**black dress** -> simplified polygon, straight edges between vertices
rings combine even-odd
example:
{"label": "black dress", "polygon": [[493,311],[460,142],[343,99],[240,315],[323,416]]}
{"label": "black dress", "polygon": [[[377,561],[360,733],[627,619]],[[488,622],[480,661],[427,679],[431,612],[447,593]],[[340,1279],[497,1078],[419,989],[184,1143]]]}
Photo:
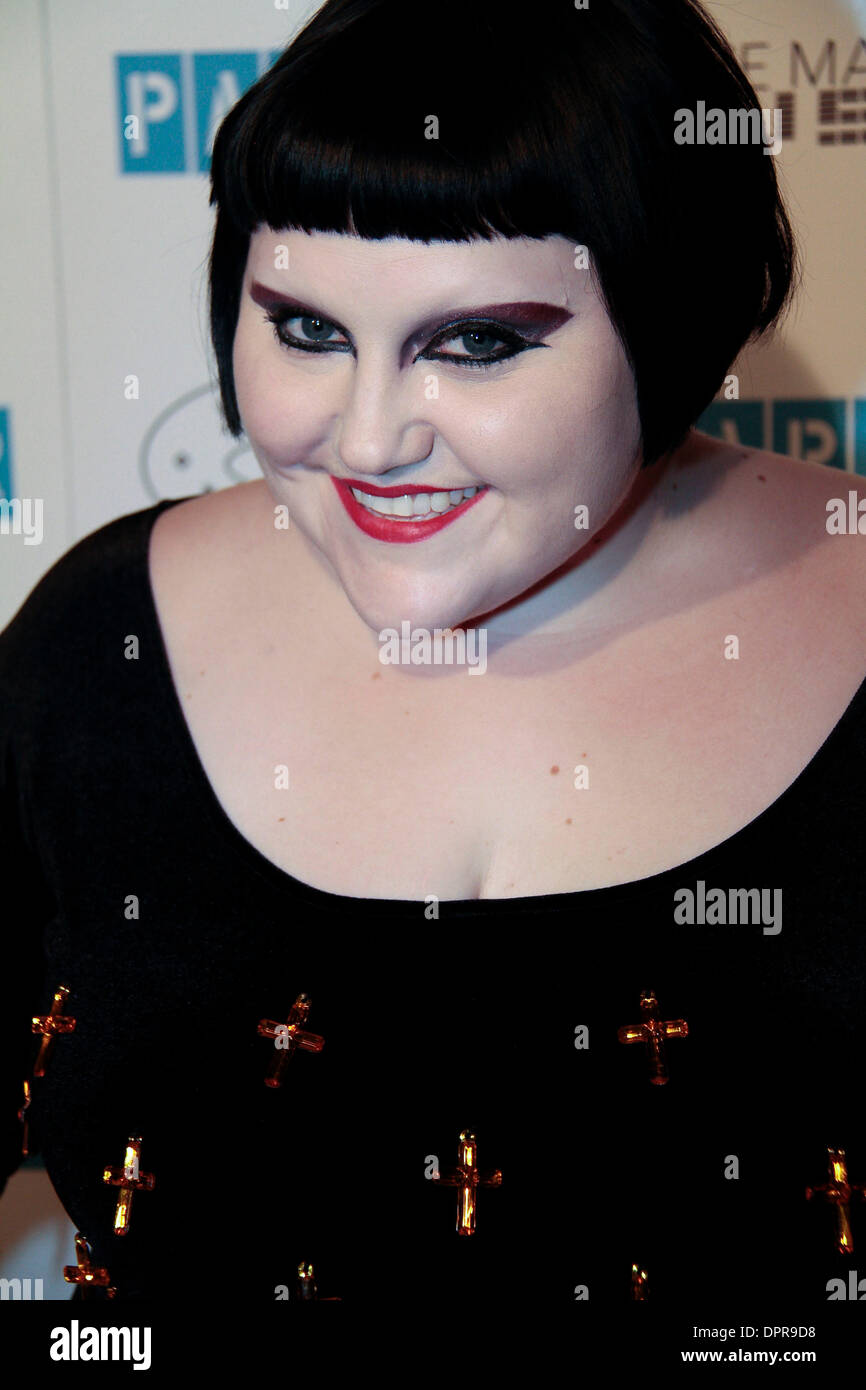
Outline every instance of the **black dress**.
{"label": "black dress", "polygon": [[[148,581],[147,541],[164,502],[107,524],[76,545],[43,578],[1,638],[4,897],[0,1180],[20,1162],[22,1088],[40,1046],[30,1027],[63,984],[75,1030],[56,1039],[42,1077],[33,1078],[28,1130],[67,1211],[122,1300],[207,1298],[215,1288],[252,1304],[299,1298],[298,1264],[312,1261],[319,1296],[354,1304],[615,1307],[646,1298],[661,1309],[701,1296],[710,1308],[765,1308],[788,1297],[817,1309],[866,1255],[866,1210],[856,1189],[849,1200],[854,1253],[838,1253],[838,1203],[805,1191],[828,1182],[828,1148],[846,1150],[850,1184],[866,1183],[863,834],[866,823],[866,682],[808,767],[766,812],[710,852],[649,878],[606,889],[506,900],[417,902],[351,899],[307,887],[264,858],[230,823],[205,777],[175,692]],[[444,1186],[463,1131],[476,1135],[479,1171],[500,1170],[501,1184],[477,1188],[474,1234],[456,1232],[460,1188]],[[313,1001],[305,1029],[326,1039],[322,1051],[293,1050],[278,1088],[264,1082],[281,1050],[257,1031],[261,1019],[286,1022],[299,993]],[[647,992],[655,992],[662,1022],[685,1020],[689,1034],[663,1040],[667,1084],[653,1083],[649,1046],[619,1041],[618,1029],[642,1023]],[[126,1235],[113,1233],[119,1189],[103,1182],[106,1165],[122,1170],[129,1137],[141,1137],[139,1176],[153,1174],[153,1189],[134,1192]],[[681,890],[690,890],[710,921],[682,923]],[[713,903],[723,899],[728,922],[712,922]]]}

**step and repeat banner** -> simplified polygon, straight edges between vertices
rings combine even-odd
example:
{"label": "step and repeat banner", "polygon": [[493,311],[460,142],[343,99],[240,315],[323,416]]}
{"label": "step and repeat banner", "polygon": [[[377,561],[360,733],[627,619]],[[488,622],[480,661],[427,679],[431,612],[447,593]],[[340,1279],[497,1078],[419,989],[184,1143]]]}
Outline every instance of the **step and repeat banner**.
{"label": "step and repeat banner", "polygon": [[[7,621],[45,570],[76,540],[111,519],[167,497],[220,488],[258,476],[258,465],[244,441],[232,439],[221,426],[206,316],[206,262],[211,226],[207,173],[213,134],[224,114],[318,7],[318,0],[58,0],[3,0],[0,10],[0,254],[3,313],[0,427],[0,626]],[[771,344],[747,350],[734,370],[739,381],[698,422],[710,434],[866,475],[866,315],[864,311],[864,228],[866,224],[866,0],[718,0],[709,4],[767,109],[781,112],[781,147],[775,159],[802,251],[804,278],[796,306]],[[0,1277],[14,1269],[53,1270],[74,1261],[71,1228],[36,1169],[12,1179],[18,1202],[0,1202]],[[68,1296],[60,1276],[45,1278],[44,1297]],[[139,117],[136,139],[124,127],[130,114]],[[431,24],[436,12],[418,4]]]}
{"label": "step and repeat banner", "polygon": [[[152,0],[143,6],[129,0],[4,0],[0,13],[2,164],[3,365],[0,377],[0,498],[43,502],[0,517],[0,622],[5,622],[47,566],[78,538],[112,518],[165,497],[227,486],[259,475],[253,455],[221,429],[206,322],[205,267],[211,225],[207,173],[212,136],[223,115],[318,7],[317,0]],[[796,308],[772,345],[750,349],[736,367],[739,398],[718,400],[699,423],[714,435],[866,474],[866,326],[862,245],[866,209],[866,0],[717,0],[707,6],[727,33],[765,108],[782,112],[782,145],[776,158],[803,253],[806,273]],[[126,139],[125,120],[138,116],[138,138]]]}

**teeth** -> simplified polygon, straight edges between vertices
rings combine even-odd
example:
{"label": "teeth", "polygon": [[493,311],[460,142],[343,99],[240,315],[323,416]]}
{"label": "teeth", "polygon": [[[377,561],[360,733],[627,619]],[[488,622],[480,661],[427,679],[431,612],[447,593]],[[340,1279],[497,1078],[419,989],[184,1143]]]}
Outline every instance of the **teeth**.
{"label": "teeth", "polygon": [[354,487],[351,488],[352,493],[358,503],[377,514],[404,519],[432,515],[441,515],[474,496],[480,489],[474,486],[468,488],[426,493],[410,494],[392,497],[374,496]]}

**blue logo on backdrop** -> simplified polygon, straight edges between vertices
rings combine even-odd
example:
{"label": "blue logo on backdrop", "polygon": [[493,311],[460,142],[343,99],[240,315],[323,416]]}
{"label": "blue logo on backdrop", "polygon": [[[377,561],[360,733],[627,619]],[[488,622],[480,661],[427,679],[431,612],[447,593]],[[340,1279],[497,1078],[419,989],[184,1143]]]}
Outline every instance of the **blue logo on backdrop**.
{"label": "blue logo on backdrop", "polygon": [[788,400],[773,402],[773,437],[772,450],[845,470],[846,416],[846,402],[842,399]]}
{"label": "blue logo on backdrop", "polygon": [[161,53],[115,55],[121,170],[122,174],[199,174],[208,172],[214,135],[225,114],[283,50],[267,52]]}
{"label": "blue logo on backdrop", "polygon": [[7,408],[0,407],[0,497],[11,500],[13,493],[12,463],[9,412]]}
{"label": "blue logo on backdrop", "polygon": [[729,443],[764,449],[866,476],[866,397],[852,400],[823,398],[816,399],[763,401],[757,400],[714,401],[695,423],[697,428],[714,437]]}

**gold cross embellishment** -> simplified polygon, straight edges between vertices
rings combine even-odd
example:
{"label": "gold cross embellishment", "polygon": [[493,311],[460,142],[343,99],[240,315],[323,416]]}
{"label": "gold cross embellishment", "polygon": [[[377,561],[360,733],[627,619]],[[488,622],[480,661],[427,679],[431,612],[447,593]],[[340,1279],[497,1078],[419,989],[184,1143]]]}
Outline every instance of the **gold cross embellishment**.
{"label": "gold cross embellishment", "polygon": [[266,1019],[261,1019],[257,1026],[258,1035],[274,1039],[274,1056],[265,1080],[265,1085],[272,1088],[280,1087],[285,1066],[297,1050],[321,1053],[326,1040],[321,1036],[306,1032],[304,1028],[312,1005],[310,997],[304,993],[300,993],[290,1011],[287,1023],[280,1023]]}
{"label": "gold cross embellishment", "polygon": [[836,1228],[836,1248],[839,1253],[847,1255],[853,1253],[853,1239],[850,1222],[850,1201],[856,1195],[866,1200],[866,1186],[849,1183],[845,1150],[828,1148],[830,1182],[813,1187],[807,1187],[806,1192],[807,1201],[815,1196],[821,1196],[829,1203],[835,1205]]}
{"label": "gold cross embellishment", "polygon": [[76,1019],[63,1015],[61,1011],[71,989],[61,984],[55,992],[50,1010],[47,1015],[32,1017],[32,1033],[42,1035],[42,1041],[33,1071],[34,1077],[42,1077],[54,1046],[55,1037],[70,1033],[76,1028]]}
{"label": "gold cross embellishment", "polygon": [[116,1296],[116,1289],[111,1286],[109,1273],[106,1268],[94,1267],[91,1262],[91,1253],[86,1239],[80,1232],[75,1234],[76,1266],[66,1266],[63,1270],[64,1280],[68,1283],[82,1286],[82,1297],[86,1297],[90,1289],[96,1287],[105,1288],[107,1298],[111,1299]]}
{"label": "gold cross embellishment", "polygon": [[459,1137],[458,1163],[455,1169],[442,1174],[437,1171],[432,1174],[432,1178],[441,1185],[458,1188],[458,1197],[456,1230],[460,1236],[472,1236],[476,1230],[477,1190],[479,1186],[498,1187],[502,1185],[502,1175],[499,1169],[482,1176],[478,1168],[477,1142],[474,1133],[462,1130]]}
{"label": "gold cross embellishment", "polygon": [[24,1100],[22,1105],[18,1112],[18,1118],[23,1127],[21,1156],[26,1158],[29,1154],[29,1127],[27,1115],[31,1102],[31,1088],[30,1081],[25,1079],[23,1082],[23,1090]]}
{"label": "gold cross embellishment", "polygon": [[140,1136],[134,1136],[129,1139],[122,1168],[106,1167],[103,1173],[103,1183],[120,1188],[115,1215],[113,1231],[118,1236],[127,1235],[129,1228],[133,1193],[137,1191],[151,1191],[154,1187],[156,1178],[151,1174],[145,1174],[138,1172],[142,1141]]}
{"label": "gold cross embellishment", "polygon": [[296,1296],[298,1301],[342,1301],[341,1297],[331,1296],[320,1300],[313,1263],[303,1261],[298,1264],[298,1275],[296,1285]]}
{"label": "gold cross embellishment", "polygon": [[664,1043],[666,1038],[684,1038],[688,1036],[688,1023],[682,1019],[667,1021],[661,1020],[657,998],[652,991],[643,991],[640,997],[640,1006],[643,1017],[641,1024],[623,1026],[618,1029],[618,1038],[621,1043],[629,1044],[639,1042],[644,1042],[650,1063],[650,1082],[654,1085],[665,1085],[669,1079],[666,1064]]}
{"label": "gold cross embellishment", "polygon": [[648,1301],[648,1272],[637,1263],[633,1263],[631,1270],[631,1301]]}

